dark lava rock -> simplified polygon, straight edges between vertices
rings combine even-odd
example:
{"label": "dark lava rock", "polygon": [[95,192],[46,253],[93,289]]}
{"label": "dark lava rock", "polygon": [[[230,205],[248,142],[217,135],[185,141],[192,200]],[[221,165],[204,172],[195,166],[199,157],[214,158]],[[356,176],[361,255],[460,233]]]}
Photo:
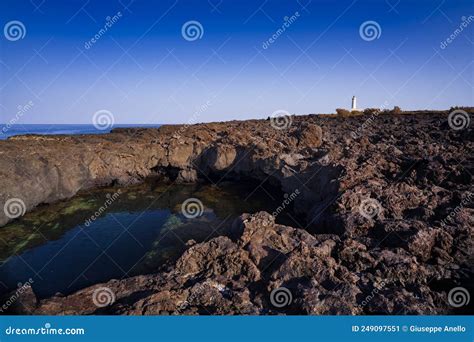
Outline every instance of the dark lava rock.
{"label": "dark lava rock", "polygon": [[[457,132],[448,128],[446,114],[425,114],[362,116],[344,118],[314,115],[293,117],[292,125],[286,130],[275,129],[265,120],[236,121],[185,126],[163,126],[158,129],[120,129],[104,135],[62,136],[22,136],[0,141],[0,203],[2,207],[11,198],[22,199],[28,212],[37,205],[69,198],[81,190],[111,184],[132,184],[153,176],[184,182],[250,178],[280,186],[286,194],[298,193],[293,203],[296,212],[305,218],[291,227],[277,224],[269,213],[244,214],[233,225],[231,235],[200,243],[189,243],[183,255],[165,271],[99,284],[64,297],[58,296],[36,302],[32,295],[16,312],[40,314],[398,314],[439,314],[460,313],[448,303],[448,292],[459,285],[473,291],[473,251],[474,203],[472,175],[474,171],[473,155],[474,137],[471,126]],[[114,296],[108,305],[96,305],[93,298],[106,287]],[[4,225],[11,219],[0,209],[0,225]],[[285,305],[275,305],[275,298],[286,299]],[[274,296],[284,287],[284,296]]]}

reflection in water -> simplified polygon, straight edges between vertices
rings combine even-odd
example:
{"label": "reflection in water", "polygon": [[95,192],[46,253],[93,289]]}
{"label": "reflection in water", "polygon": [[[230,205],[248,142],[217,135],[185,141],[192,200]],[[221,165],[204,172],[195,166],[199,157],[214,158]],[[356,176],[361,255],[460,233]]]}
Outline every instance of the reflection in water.
{"label": "reflection in water", "polygon": [[[0,288],[3,293],[15,289],[17,283],[24,282],[30,278],[34,279],[33,290],[41,299],[58,293],[67,294],[96,283],[156,271],[168,262],[179,257],[186,248],[186,243],[191,240],[201,242],[219,235],[227,234],[234,219],[244,212],[253,213],[262,210],[273,211],[281,202],[281,194],[255,190],[255,184],[222,183],[219,187],[208,185],[188,185],[146,184],[122,189],[110,188],[96,190],[78,195],[68,201],[41,207],[18,220],[0,229]],[[182,202],[191,197],[199,199],[204,205],[202,215],[195,218],[187,218],[181,211]]]}

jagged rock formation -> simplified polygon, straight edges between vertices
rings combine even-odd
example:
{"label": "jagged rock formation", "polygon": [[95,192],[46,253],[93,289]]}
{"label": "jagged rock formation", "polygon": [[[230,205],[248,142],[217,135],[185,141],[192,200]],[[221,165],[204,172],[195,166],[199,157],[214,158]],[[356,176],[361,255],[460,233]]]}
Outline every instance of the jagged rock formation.
{"label": "jagged rock formation", "polygon": [[[0,143],[1,162],[0,205],[10,198],[21,198],[29,210],[41,203],[49,203],[72,196],[79,190],[103,185],[139,182],[149,176],[158,176],[181,182],[212,181],[250,177],[275,184],[288,193],[300,192],[294,201],[295,209],[306,216],[305,229],[277,225],[269,214],[244,215],[234,225],[234,236],[216,238],[190,247],[174,265],[164,272],[97,285],[66,297],[60,296],[27,305],[27,312],[48,314],[75,313],[165,314],[265,314],[269,313],[322,314],[402,313],[423,314],[452,313],[446,294],[454,286],[464,286],[472,292],[473,206],[473,129],[451,130],[444,114],[424,114],[343,118],[312,116],[297,116],[288,130],[277,130],[267,121],[259,120],[180,126],[164,126],[159,129],[118,129],[109,135],[52,137],[38,136],[16,137]],[[92,304],[92,293],[100,286],[110,288],[116,296],[115,302],[103,309]],[[289,289],[293,298],[289,305],[280,308],[270,302],[270,292],[282,286]],[[5,224],[9,219],[1,212],[0,224]]]}
{"label": "jagged rock formation", "polygon": [[[55,297],[35,303],[31,294],[26,294],[26,305],[21,311],[36,314],[129,314],[133,315],[180,314],[339,314],[436,314],[449,313],[451,309],[445,292],[433,291],[430,285],[433,279],[446,279],[457,267],[446,268],[446,263],[431,264],[423,263],[404,249],[378,248],[371,250],[357,240],[341,238],[333,234],[313,235],[303,230],[275,224],[271,214],[262,212],[254,215],[244,215],[234,225],[234,236],[214,238],[208,242],[192,245],[167,272],[133,277],[119,281],[115,280],[85,289],[66,297]],[[291,299],[286,298],[282,308],[272,304],[272,291],[278,291],[282,286],[289,290]],[[98,307],[97,302],[102,290],[102,296],[109,294],[107,307]],[[436,252],[431,252],[435,258]]]}

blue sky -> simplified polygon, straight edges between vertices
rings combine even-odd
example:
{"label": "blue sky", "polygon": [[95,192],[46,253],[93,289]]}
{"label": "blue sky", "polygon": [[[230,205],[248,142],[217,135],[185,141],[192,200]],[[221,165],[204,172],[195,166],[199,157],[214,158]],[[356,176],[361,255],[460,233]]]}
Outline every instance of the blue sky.
{"label": "blue sky", "polygon": [[[2,29],[12,21],[20,21],[25,27],[24,38],[11,41],[4,32],[0,39],[0,123],[15,119],[19,123],[92,123],[93,114],[100,110],[109,110],[117,123],[174,123],[203,122],[266,117],[280,109],[296,114],[331,113],[338,107],[349,107],[352,95],[357,95],[359,107],[392,107],[397,104],[404,109],[445,109],[455,105],[474,105],[473,81],[474,31],[474,6],[471,0],[447,1],[382,0],[378,1],[254,0],[162,0],[158,1],[134,0],[107,1],[91,0],[1,0],[0,13]],[[199,22],[203,29],[201,38],[190,42],[182,37],[182,26],[190,20]],[[360,33],[361,24],[373,20],[380,28],[378,39],[364,40]],[[106,24],[106,17],[112,17],[120,12],[122,16],[87,50],[85,46]],[[468,22],[443,49],[440,45],[464,22]],[[277,33],[286,18],[293,17],[292,21],[281,35]],[[26,112],[18,116],[18,107],[34,103]],[[268,45],[268,39],[275,34],[276,39]]]}

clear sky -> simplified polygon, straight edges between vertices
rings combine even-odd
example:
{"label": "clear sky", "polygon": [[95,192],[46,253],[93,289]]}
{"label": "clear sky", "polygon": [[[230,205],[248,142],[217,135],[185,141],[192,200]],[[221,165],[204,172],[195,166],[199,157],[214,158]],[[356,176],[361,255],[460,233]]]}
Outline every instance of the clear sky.
{"label": "clear sky", "polygon": [[[92,117],[99,109],[112,112],[116,123],[184,123],[267,117],[279,109],[297,114],[332,113],[338,107],[350,107],[351,95],[357,95],[359,108],[399,105],[403,109],[445,109],[455,105],[474,105],[473,79],[474,34],[474,2],[470,0],[431,1],[399,0],[360,1],[354,0],[208,0],[1,0],[0,15],[3,34],[0,39],[0,122],[6,122],[17,116],[19,123],[92,123]],[[181,31],[187,21],[197,21],[202,28],[197,37]],[[20,38],[6,28],[11,21],[21,21]],[[376,22],[365,32],[360,26],[368,21]],[[18,117],[18,107],[34,104]],[[113,24],[104,31],[108,18],[115,16]]]}

